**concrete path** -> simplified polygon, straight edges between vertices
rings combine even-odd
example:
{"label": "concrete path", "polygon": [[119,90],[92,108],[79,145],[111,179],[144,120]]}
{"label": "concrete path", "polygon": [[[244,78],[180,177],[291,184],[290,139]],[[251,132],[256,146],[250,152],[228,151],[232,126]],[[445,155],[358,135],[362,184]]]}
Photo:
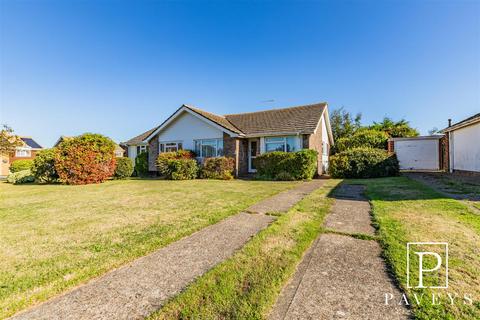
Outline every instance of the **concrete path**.
{"label": "concrete path", "polygon": [[[385,294],[393,294],[397,303],[401,297],[401,293],[388,276],[384,261],[381,257],[381,249],[377,241],[361,240],[346,235],[330,234],[322,234],[307,252],[292,279],[283,290],[269,317],[271,319],[405,319],[409,319],[410,314],[408,309],[391,302],[385,306]],[[326,219],[326,226],[336,231],[357,234],[374,235],[374,230],[370,224],[369,205],[362,195],[362,186],[341,185],[336,194],[337,199],[330,216]]]}
{"label": "concrete path", "polygon": [[233,255],[236,250],[240,248],[253,236],[272,222],[276,218],[262,213],[285,211],[306,195],[323,184],[322,179],[301,184],[297,187],[265,200],[249,208],[248,211],[256,214],[240,213],[208,227],[137,260],[60,296],[16,315],[14,319],[141,319],[158,309],[170,298],[177,294],[190,283],[217,264]]}

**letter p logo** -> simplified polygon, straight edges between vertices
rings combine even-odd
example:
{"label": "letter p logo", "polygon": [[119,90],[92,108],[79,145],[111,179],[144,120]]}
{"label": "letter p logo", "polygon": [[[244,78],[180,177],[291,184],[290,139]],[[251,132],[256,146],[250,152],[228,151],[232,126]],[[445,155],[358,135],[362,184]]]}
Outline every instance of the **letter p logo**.
{"label": "letter p logo", "polygon": [[424,242],[415,242],[413,243],[407,243],[407,288],[448,288],[448,243]]}

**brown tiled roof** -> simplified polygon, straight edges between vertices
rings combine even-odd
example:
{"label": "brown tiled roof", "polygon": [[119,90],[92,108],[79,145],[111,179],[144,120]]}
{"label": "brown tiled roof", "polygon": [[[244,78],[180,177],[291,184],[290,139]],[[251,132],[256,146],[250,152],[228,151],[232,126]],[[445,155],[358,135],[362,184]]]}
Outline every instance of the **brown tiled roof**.
{"label": "brown tiled roof", "polygon": [[121,145],[130,145],[143,144],[143,140],[147,138],[152,132],[158,128],[158,126],[157,126],[131,139],[125,142],[122,142]]}
{"label": "brown tiled roof", "polygon": [[206,118],[227,129],[235,133],[239,134],[243,133],[231,123],[223,116],[214,114],[194,107],[186,105],[183,106],[185,107],[196,113],[197,113]]}
{"label": "brown tiled roof", "polygon": [[324,110],[326,106],[326,102],[301,106],[247,113],[225,115],[226,119],[243,133],[247,136],[279,133],[291,133],[310,134],[314,132]]}
{"label": "brown tiled roof", "polygon": [[321,103],[271,110],[247,113],[225,115],[225,116],[214,114],[185,104],[159,126],[144,133],[123,143],[126,145],[140,143],[154,133],[154,131],[161,127],[166,123],[182,108],[186,108],[226,129],[242,136],[253,136],[260,135],[289,133],[310,134],[314,132],[327,105],[324,101]]}

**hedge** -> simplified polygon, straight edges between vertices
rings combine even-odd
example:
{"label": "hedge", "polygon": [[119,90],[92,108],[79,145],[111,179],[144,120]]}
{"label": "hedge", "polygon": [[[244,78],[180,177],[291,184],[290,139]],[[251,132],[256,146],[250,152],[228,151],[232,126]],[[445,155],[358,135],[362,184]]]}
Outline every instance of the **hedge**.
{"label": "hedge", "polygon": [[29,170],[31,169],[33,164],[33,160],[31,159],[25,159],[21,160],[14,160],[10,166],[10,171],[11,173],[15,173],[20,171]]}
{"label": "hedge", "polygon": [[33,159],[32,173],[35,177],[38,182],[45,183],[52,183],[58,181],[59,177],[57,172],[55,168],[55,157],[56,149],[52,148],[53,149],[45,149],[38,152],[34,160]]}
{"label": "hedge", "polygon": [[55,155],[55,168],[59,176],[61,182],[69,184],[81,184],[98,183],[102,182],[113,175],[115,169],[116,159],[114,155],[115,143],[110,139],[99,134],[94,134],[88,133],[64,141],[58,146]]}
{"label": "hedge", "polygon": [[310,179],[314,177],[317,171],[317,164],[318,152],[314,150],[306,149],[295,152],[284,152],[276,151],[262,154],[255,159],[255,164],[257,171],[257,178],[272,180],[295,180]]}
{"label": "hedge", "polygon": [[200,177],[208,179],[215,179],[228,180],[233,179],[234,175],[235,163],[235,159],[228,157],[218,157],[214,158],[206,158],[201,169]]}
{"label": "hedge", "polygon": [[385,150],[368,148],[356,148],[338,153],[330,157],[329,168],[329,172],[333,178],[369,178],[393,176],[399,175],[399,165],[397,157],[394,153],[390,153]]}
{"label": "hedge", "polygon": [[175,180],[187,180],[196,178],[199,170],[198,165],[195,159],[195,155],[192,151],[186,150],[180,150],[176,152],[164,152],[159,155],[156,162],[156,165],[161,175],[168,179]]}
{"label": "hedge", "polygon": [[116,160],[116,165],[114,173],[114,177],[117,179],[125,179],[129,177],[133,174],[134,169],[133,162],[130,158],[126,157],[117,157]]}
{"label": "hedge", "polygon": [[25,170],[24,170],[9,174],[7,177],[7,181],[8,183],[17,184],[30,183],[35,181],[35,177],[34,177],[29,169]]}
{"label": "hedge", "polygon": [[135,159],[135,165],[134,169],[135,175],[139,177],[143,177],[147,176],[149,172],[148,163],[148,153],[144,151],[137,155]]}
{"label": "hedge", "polygon": [[370,129],[362,129],[355,132],[351,137],[347,137],[341,138],[336,141],[336,147],[337,153],[345,151],[349,149],[358,148],[370,148],[387,149],[387,142],[389,137],[387,133],[381,131]]}

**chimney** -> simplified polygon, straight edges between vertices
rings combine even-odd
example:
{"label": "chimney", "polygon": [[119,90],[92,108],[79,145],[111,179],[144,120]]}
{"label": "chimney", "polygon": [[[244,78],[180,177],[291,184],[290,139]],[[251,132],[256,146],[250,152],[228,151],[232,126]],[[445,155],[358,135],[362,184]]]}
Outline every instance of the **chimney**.
{"label": "chimney", "polygon": [[452,119],[448,119],[448,127],[452,126],[451,125]]}

